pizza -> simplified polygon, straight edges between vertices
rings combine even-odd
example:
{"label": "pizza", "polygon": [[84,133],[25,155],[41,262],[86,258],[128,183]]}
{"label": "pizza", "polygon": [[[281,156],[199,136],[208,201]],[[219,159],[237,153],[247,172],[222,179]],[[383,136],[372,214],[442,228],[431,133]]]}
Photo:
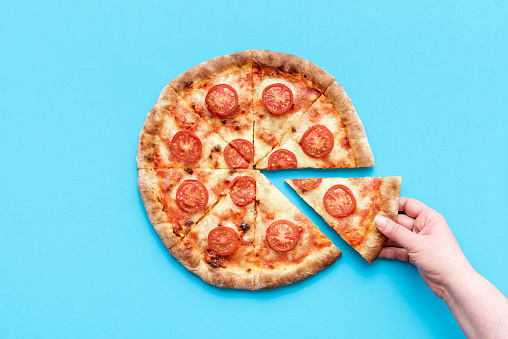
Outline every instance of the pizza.
{"label": "pizza", "polygon": [[273,288],[302,280],[331,265],[341,254],[340,250],[274,186],[258,169],[363,167],[374,165],[372,153],[362,124],[342,86],[328,73],[311,62],[293,55],[261,50],[250,50],[213,58],[182,73],[165,86],[146,118],[139,137],[137,159],[139,191],[150,221],[170,253],[188,269],[209,283],[219,287],[247,289]]}
{"label": "pizza", "polygon": [[399,199],[401,186],[401,177],[386,177],[380,178],[370,177],[362,178],[314,178],[285,180],[289,185],[333,228],[337,231],[342,238],[365,258],[370,263],[376,258],[388,239],[378,231],[373,219],[378,215],[383,216],[395,221],[398,214]]}

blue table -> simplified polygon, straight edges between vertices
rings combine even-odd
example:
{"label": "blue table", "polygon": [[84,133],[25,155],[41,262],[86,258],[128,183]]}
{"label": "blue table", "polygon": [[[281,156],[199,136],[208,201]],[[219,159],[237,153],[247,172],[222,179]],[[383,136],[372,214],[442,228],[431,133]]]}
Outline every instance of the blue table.
{"label": "blue table", "polygon": [[[9,1],[0,4],[0,183],[0,337],[253,337],[310,337],[445,338],[463,336],[445,304],[431,293],[411,264],[380,259],[369,265],[286,185],[282,179],[316,176],[403,176],[402,195],[414,197],[443,213],[472,265],[504,293],[508,295],[508,266],[506,262],[508,205],[508,48],[507,3],[465,1],[459,4],[434,1],[424,4],[366,1],[343,3],[272,1],[224,4],[217,2],[99,1],[47,2]],[[274,290],[252,292],[216,289],[186,270],[167,252],[148,221],[137,190],[135,158],[138,134],[146,116],[164,85],[181,72],[212,57],[255,47],[295,54],[316,63],[337,78],[349,94],[363,122],[376,159],[375,168],[346,170],[264,172],[343,252],[343,256],[329,268],[300,283]]]}

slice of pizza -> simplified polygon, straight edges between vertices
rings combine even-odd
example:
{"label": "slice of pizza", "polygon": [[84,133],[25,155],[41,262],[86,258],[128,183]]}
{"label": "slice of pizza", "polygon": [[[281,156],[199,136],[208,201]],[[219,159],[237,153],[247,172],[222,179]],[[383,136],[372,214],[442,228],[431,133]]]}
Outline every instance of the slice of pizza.
{"label": "slice of pizza", "polygon": [[371,177],[363,178],[326,178],[294,179],[286,181],[328,224],[338,232],[341,237],[365,258],[370,263],[376,258],[388,239],[378,231],[373,219],[379,215],[395,220],[398,214],[399,200],[401,185],[401,177],[385,177],[381,178]]}
{"label": "slice of pizza", "polygon": [[340,250],[307,218],[258,170],[257,174],[256,209],[256,229],[254,243],[258,270],[256,281],[256,289],[267,288],[273,288],[302,280],[331,265],[341,254]]}
{"label": "slice of pizza", "polygon": [[374,165],[374,158],[363,126],[350,100],[339,83],[335,82],[327,90],[324,95],[320,96],[306,112],[291,127],[285,134],[278,145],[264,158],[257,165],[258,169],[273,169],[293,167],[302,168],[328,168],[365,167]]}
{"label": "slice of pizza", "polygon": [[205,217],[200,220],[181,242],[172,248],[171,252],[187,269],[201,277],[205,281],[216,286],[223,288],[255,289],[256,269],[254,248],[256,184],[254,171],[245,170],[230,183],[231,192],[219,201]]}
{"label": "slice of pizza", "polygon": [[[198,116],[188,104],[183,101],[171,87],[166,86],[160,95],[155,106],[151,110],[146,119],[139,137],[137,160],[138,169],[185,168],[246,168],[250,165],[245,161],[235,161],[235,157],[242,160],[240,155],[227,151],[228,143],[218,134],[202,119]],[[233,162],[229,161],[225,158],[232,158]]]}
{"label": "slice of pizza", "polygon": [[334,78],[324,70],[307,60],[293,55],[261,50],[252,50],[253,72],[253,98],[254,126],[255,164],[274,148],[285,133],[291,126],[333,82]]}
{"label": "slice of pizza", "polygon": [[[169,83],[175,90],[197,113],[203,119],[220,135],[229,143],[234,141],[252,144],[253,140],[252,93],[252,60],[250,51],[243,51],[211,59],[196,66],[184,72]],[[229,144],[234,148],[236,143]]]}
{"label": "slice of pizza", "polygon": [[169,250],[178,243],[215,204],[220,198],[228,193],[231,181],[238,175],[237,171],[226,169],[186,169],[161,169],[157,170],[147,169],[139,169],[138,174],[138,185],[140,194],[150,221],[164,243]]}

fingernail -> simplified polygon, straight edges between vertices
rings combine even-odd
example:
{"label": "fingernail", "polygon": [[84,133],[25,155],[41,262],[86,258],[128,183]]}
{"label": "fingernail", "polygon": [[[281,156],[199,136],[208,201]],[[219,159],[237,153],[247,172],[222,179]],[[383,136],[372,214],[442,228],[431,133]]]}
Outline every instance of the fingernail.
{"label": "fingernail", "polygon": [[380,228],[381,228],[385,227],[387,223],[385,218],[380,216],[376,216],[374,222],[375,220],[375,224]]}

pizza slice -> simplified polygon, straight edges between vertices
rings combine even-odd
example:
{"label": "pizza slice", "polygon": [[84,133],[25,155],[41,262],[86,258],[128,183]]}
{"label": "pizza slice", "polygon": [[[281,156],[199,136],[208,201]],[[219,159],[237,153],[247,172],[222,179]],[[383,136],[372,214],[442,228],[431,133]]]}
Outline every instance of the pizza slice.
{"label": "pizza slice", "polygon": [[274,169],[291,167],[304,168],[337,168],[374,166],[373,155],[362,124],[351,102],[340,84],[336,82],[329,87],[324,95],[320,96],[306,112],[291,127],[285,134],[278,145],[264,158],[257,165],[258,169]]}
{"label": "pizza slice", "polygon": [[156,170],[148,169],[139,169],[138,174],[138,188],[150,221],[164,243],[169,250],[178,243],[217,202],[222,197],[228,193],[230,183],[239,172],[227,169],[220,169],[216,170],[210,169],[160,169]]}
{"label": "pizza slice", "polygon": [[379,215],[395,220],[398,214],[399,200],[401,185],[401,177],[386,177],[382,178],[370,177],[363,178],[326,178],[294,179],[286,181],[328,224],[338,232],[341,237],[365,258],[370,263],[376,258],[388,239],[378,231],[373,219]]}
{"label": "pizza slice", "polygon": [[184,101],[177,94],[171,87],[166,86],[159,96],[157,102],[148,115],[139,137],[138,152],[137,157],[138,169],[150,168],[154,169],[167,168],[224,168],[243,169],[252,167],[248,160],[244,156],[249,157],[249,147],[241,143],[234,144],[239,150],[233,148],[206,122]]}
{"label": "pizza slice", "polygon": [[254,243],[258,270],[256,281],[256,289],[267,288],[273,288],[302,280],[331,265],[341,254],[340,250],[307,218],[258,170],[257,174],[256,208],[256,229]]}
{"label": "pizza slice", "polygon": [[187,269],[201,277],[205,281],[216,286],[224,288],[255,289],[256,269],[254,248],[256,183],[254,171],[247,170],[238,175],[230,184],[231,190],[229,194],[218,202],[208,214],[198,222],[182,241],[172,248],[171,252]]}
{"label": "pizza slice", "polygon": [[[229,143],[236,140],[252,145],[253,139],[252,94],[252,60],[250,51],[243,51],[211,59],[184,72],[169,83],[175,90],[196,112],[204,120],[220,135]],[[234,143],[230,146],[235,147]]]}
{"label": "pizza slice", "polygon": [[272,150],[281,139],[283,135],[291,126],[333,82],[334,78],[324,70],[312,63],[302,58],[293,55],[261,50],[252,50],[253,72],[253,96],[254,134],[255,156],[254,163],[256,163]]}

